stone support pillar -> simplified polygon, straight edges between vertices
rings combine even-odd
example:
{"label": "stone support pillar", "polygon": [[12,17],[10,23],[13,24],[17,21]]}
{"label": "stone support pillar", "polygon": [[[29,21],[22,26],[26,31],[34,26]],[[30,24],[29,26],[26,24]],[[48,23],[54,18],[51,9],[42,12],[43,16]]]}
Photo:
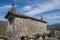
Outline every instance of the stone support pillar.
{"label": "stone support pillar", "polygon": [[45,39],[47,40],[48,38],[46,34]]}
{"label": "stone support pillar", "polygon": [[38,40],[42,40],[42,36],[40,37],[39,38]]}
{"label": "stone support pillar", "polygon": [[40,40],[42,40],[42,37],[39,37]]}
{"label": "stone support pillar", "polygon": [[26,38],[25,36],[25,40],[28,40],[27,36]]}
{"label": "stone support pillar", "polygon": [[29,40],[33,40],[35,39],[31,39]]}

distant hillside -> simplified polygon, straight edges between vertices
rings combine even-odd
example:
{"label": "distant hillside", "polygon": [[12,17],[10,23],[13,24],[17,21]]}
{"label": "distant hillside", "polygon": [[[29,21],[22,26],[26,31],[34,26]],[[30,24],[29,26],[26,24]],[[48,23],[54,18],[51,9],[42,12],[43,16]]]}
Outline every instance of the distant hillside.
{"label": "distant hillside", "polygon": [[47,24],[48,30],[50,30],[50,32],[49,36],[51,37],[55,37],[55,30],[59,30],[60,32],[60,23],[56,24],[48,25]]}
{"label": "distant hillside", "polygon": [[56,24],[49,25],[46,27],[56,28],[60,28],[60,23]]}
{"label": "distant hillside", "polygon": [[2,33],[5,32],[7,25],[7,21],[0,21],[0,34],[4,34]]}

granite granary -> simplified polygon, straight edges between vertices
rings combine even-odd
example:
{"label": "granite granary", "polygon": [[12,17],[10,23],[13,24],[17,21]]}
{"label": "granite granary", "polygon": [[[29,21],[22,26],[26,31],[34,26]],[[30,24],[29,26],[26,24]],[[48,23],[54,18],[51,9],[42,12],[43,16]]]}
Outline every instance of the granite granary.
{"label": "granite granary", "polygon": [[8,24],[6,32],[9,33],[7,35],[9,36],[5,38],[8,40],[43,40],[47,37],[46,33],[47,35],[47,25],[46,24],[47,22],[43,20],[43,17],[40,18],[42,19],[38,19],[28,16],[27,16],[23,14],[16,12],[14,5],[13,3],[12,6],[12,7],[10,11],[8,11],[7,15],[4,17],[8,20]]}

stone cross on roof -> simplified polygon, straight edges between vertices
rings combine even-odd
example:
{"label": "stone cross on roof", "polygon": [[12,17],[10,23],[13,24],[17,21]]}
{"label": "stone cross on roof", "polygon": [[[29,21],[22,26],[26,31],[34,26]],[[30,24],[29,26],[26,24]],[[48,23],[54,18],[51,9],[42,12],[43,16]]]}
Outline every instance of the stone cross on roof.
{"label": "stone cross on roof", "polygon": [[14,12],[16,11],[14,5],[14,3],[12,3],[12,6],[11,11],[15,11]]}
{"label": "stone cross on roof", "polygon": [[43,16],[41,16],[41,20],[43,20]]}

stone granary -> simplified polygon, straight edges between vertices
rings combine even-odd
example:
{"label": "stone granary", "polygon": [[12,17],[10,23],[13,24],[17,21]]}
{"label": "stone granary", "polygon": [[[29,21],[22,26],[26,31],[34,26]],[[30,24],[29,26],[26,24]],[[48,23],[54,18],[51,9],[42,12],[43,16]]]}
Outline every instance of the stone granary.
{"label": "stone granary", "polygon": [[29,16],[27,16],[23,14],[16,12],[14,5],[13,3],[12,6],[12,7],[10,11],[8,11],[7,16],[6,14],[5,18],[8,19],[8,23],[7,32],[9,33],[7,39],[8,40],[42,40],[46,37],[47,31],[47,25],[46,24],[47,22],[43,20],[42,16],[41,19],[37,19]]}

